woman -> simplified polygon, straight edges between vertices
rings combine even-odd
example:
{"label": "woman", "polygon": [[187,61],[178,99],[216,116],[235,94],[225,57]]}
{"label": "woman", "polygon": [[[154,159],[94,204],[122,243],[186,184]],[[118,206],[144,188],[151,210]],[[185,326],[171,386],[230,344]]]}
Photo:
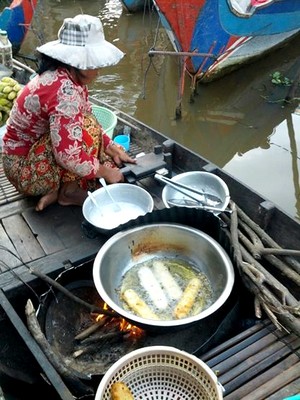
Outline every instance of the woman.
{"label": "woman", "polygon": [[87,15],[80,15],[65,19],[58,33],[58,40],[49,42],[37,48],[41,58],[38,74],[25,86],[16,100],[7,123],[7,131],[3,139],[3,166],[6,176],[19,192],[31,196],[40,196],[35,210],[40,211],[51,204],[57,202],[61,205],[82,205],[87,195],[87,191],[99,187],[98,178],[102,177],[109,183],[123,182],[124,178],[118,167],[124,162],[136,162],[106,135],[92,113],[88,97],[87,85],[96,78],[100,68],[118,63],[124,55],[118,48],[105,40],[102,25],[99,18]]}

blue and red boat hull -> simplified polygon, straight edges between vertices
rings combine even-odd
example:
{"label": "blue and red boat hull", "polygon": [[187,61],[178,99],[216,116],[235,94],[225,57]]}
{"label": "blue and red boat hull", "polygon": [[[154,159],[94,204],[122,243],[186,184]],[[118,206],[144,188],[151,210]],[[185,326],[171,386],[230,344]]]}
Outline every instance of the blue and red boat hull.
{"label": "blue and red boat hull", "polygon": [[128,12],[133,13],[144,11],[146,9],[148,0],[121,0],[122,3],[124,7]]}
{"label": "blue and red boat hull", "polygon": [[186,67],[190,74],[195,74],[203,80],[212,80],[236,68],[240,65],[264,54],[296,34],[300,29],[300,1],[288,0],[249,0],[250,7],[245,8],[245,14],[239,14],[230,7],[231,3],[241,4],[232,0],[174,0],[171,5],[169,0],[153,0],[160,18],[176,51],[190,53],[191,57],[186,57]]}
{"label": "blue and red boat hull", "polygon": [[7,31],[9,40],[12,44],[14,50],[17,51],[20,47],[30,26],[34,13],[37,2],[37,0],[13,0],[9,6],[4,8],[0,15],[0,29]]}

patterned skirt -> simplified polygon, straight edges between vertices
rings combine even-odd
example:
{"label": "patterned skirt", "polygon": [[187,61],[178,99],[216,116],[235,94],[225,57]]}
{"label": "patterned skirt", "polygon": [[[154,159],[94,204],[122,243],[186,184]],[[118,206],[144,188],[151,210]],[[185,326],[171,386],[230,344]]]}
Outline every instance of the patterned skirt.
{"label": "patterned skirt", "polygon": [[[34,196],[44,195],[51,192],[59,190],[62,184],[69,181],[76,181],[81,188],[85,190],[92,190],[99,187],[99,183],[94,179],[90,179],[82,178],[64,169],[57,164],[53,154],[50,133],[47,133],[38,140],[31,148],[29,152],[26,156],[12,155],[3,154],[3,165],[4,171],[8,179],[20,193],[27,195]],[[84,134],[83,141],[83,147],[87,154],[98,157],[102,164],[112,167],[116,167],[112,159],[105,154],[102,137],[103,131],[101,127],[93,115],[85,115],[83,130]]]}

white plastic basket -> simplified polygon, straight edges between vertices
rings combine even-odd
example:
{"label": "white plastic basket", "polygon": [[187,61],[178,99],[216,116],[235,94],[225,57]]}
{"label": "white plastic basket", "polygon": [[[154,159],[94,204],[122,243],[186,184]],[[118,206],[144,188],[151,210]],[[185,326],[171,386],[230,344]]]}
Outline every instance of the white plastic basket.
{"label": "white plastic basket", "polygon": [[222,386],[218,383],[216,375],[213,372],[205,363],[196,357],[188,353],[169,346],[149,346],[133,351],[123,357],[111,366],[105,374],[99,385],[96,393],[95,400],[111,400],[111,387],[114,382],[124,382],[130,390],[135,400],[173,400],[177,399],[184,400],[218,400],[223,399]]}
{"label": "white plastic basket", "polygon": [[101,125],[107,135],[111,138],[113,137],[114,130],[117,124],[117,117],[115,113],[107,108],[101,106],[93,105],[92,106],[92,111],[94,115],[98,121]]}

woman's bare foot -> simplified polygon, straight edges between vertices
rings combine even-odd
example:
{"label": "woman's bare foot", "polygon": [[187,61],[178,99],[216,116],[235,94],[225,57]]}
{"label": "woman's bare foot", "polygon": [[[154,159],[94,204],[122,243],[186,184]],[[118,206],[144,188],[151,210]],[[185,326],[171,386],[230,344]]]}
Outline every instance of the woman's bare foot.
{"label": "woman's bare foot", "polygon": [[87,197],[87,192],[80,188],[75,180],[71,182],[66,182],[61,188],[59,192],[58,198],[58,202],[59,204],[64,206],[73,205],[82,206],[84,202],[84,201]]}
{"label": "woman's bare foot", "polygon": [[41,211],[51,204],[57,202],[58,198],[58,191],[54,191],[54,192],[47,193],[47,194],[41,197],[37,204],[35,208],[36,211]]}

